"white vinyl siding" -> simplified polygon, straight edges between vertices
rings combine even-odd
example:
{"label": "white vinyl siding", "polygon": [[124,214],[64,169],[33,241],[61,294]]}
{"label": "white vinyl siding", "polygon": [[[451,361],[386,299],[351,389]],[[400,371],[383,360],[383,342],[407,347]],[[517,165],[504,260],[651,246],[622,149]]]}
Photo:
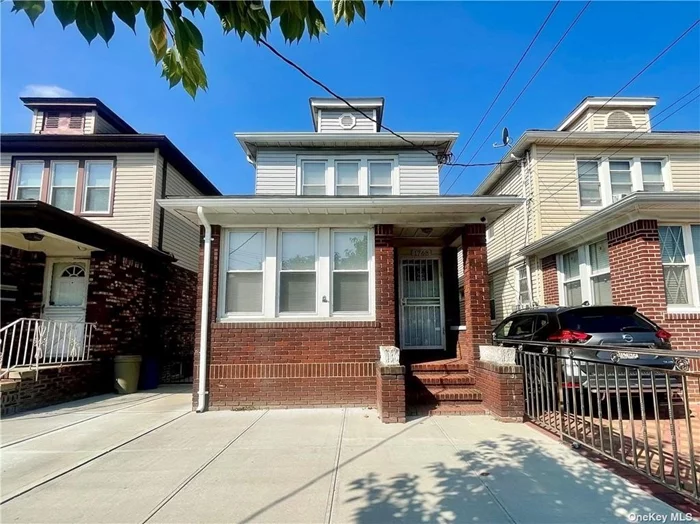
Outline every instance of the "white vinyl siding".
{"label": "white vinyl siding", "polygon": [[[608,118],[610,114],[618,111],[622,111],[630,117],[634,129],[641,131],[649,131],[649,117],[648,110],[643,108],[612,108],[608,106],[600,108],[595,108],[590,111],[591,117],[590,131],[602,131],[619,130],[614,128],[608,127]],[[625,130],[631,130],[631,127]]]}
{"label": "white vinyl siding", "polygon": [[439,169],[436,158],[431,154],[425,151],[412,151],[398,153],[399,177],[399,194],[404,195],[439,195]]}
{"label": "white vinyl siding", "polygon": [[[320,109],[318,125],[320,133],[345,133],[349,132],[360,133],[372,133],[377,131],[375,122],[363,116],[360,112],[347,109]],[[344,115],[350,115],[354,120],[354,126],[350,129],[344,128],[341,124],[340,118]],[[375,110],[371,109],[363,109],[364,113],[376,120]]]}
{"label": "white vinyl siding", "polygon": [[111,125],[104,119],[93,111],[94,117],[94,125],[93,132],[96,134],[112,134],[119,133],[116,128]]}
{"label": "white vinyl siding", "polygon": [[44,112],[42,111],[35,111],[32,121],[32,127],[31,132],[35,134],[40,134],[43,128]]}
{"label": "white vinyl siding", "polygon": [[[525,244],[525,207],[520,205],[509,210],[490,225],[491,232],[488,244],[487,255],[489,267],[489,272],[500,270],[508,264],[517,263],[523,259],[518,253]],[[522,180],[519,168],[514,168],[495,186],[491,194],[522,196]]]}
{"label": "white vinyl siding", "polygon": [[10,174],[11,172],[12,155],[8,153],[0,153],[0,200],[5,200],[13,197],[9,195]]}
{"label": "white vinyl siding", "polygon": [[96,111],[89,111],[85,113],[84,122],[84,128],[83,130],[84,134],[94,134],[95,130],[95,125]]}
{"label": "white vinyl siding", "polygon": [[297,195],[297,151],[271,150],[262,150],[258,152],[256,166],[256,176],[255,193],[262,195]]}

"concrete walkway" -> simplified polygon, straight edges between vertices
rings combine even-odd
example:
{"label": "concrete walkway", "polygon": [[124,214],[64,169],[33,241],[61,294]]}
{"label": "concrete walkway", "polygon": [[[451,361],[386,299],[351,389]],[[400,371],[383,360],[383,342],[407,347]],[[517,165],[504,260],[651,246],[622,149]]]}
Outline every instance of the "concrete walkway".
{"label": "concrete walkway", "polygon": [[623,522],[635,515],[678,513],[672,508],[553,440],[523,425],[499,423],[483,416],[423,418],[401,425],[382,425],[372,410],[348,409],[191,413],[191,394],[177,389],[165,388],[123,397],[105,396],[3,419],[2,424],[2,474],[0,518],[3,522],[175,523],[217,522],[382,523],[390,522],[521,523]]}

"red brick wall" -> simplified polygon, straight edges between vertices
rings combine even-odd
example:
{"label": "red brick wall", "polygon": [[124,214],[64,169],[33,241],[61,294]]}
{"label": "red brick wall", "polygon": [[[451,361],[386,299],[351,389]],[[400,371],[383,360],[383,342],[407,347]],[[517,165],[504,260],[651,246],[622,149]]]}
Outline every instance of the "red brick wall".
{"label": "red brick wall", "polygon": [[549,305],[555,305],[559,304],[558,277],[556,262],[556,255],[552,255],[541,259],[544,298],[544,304]]}
{"label": "red brick wall", "polygon": [[459,357],[473,362],[479,359],[479,345],[489,343],[491,330],[489,299],[489,287],[488,268],[486,254],[485,224],[469,224],[464,226],[462,234],[462,248],[464,268],[464,305],[466,328],[466,332],[460,332],[458,341]]}
{"label": "red brick wall", "polygon": [[[375,228],[375,260],[376,320],[351,322],[239,323],[216,322],[217,307],[220,228],[213,226],[211,277],[209,348],[209,409],[229,409],[268,406],[316,406],[349,405],[372,406],[376,403],[376,383],[374,364],[378,359],[380,345],[394,345],[396,341],[393,226],[382,225]],[[199,305],[197,311],[197,325],[202,314]],[[203,249],[200,253],[200,266],[203,266]],[[200,298],[202,286],[200,270],[199,293]],[[198,367],[195,363],[195,383]],[[198,354],[199,333],[196,338]]]}
{"label": "red brick wall", "polygon": [[406,420],[406,401],[405,378],[405,366],[386,366],[376,365],[377,398],[376,401],[380,420],[385,423],[404,423]]}
{"label": "red brick wall", "polygon": [[0,282],[4,285],[17,287],[16,292],[4,290],[0,292],[0,296],[11,300],[2,302],[0,309],[0,326],[3,326],[19,318],[25,317],[36,318],[40,316],[43,297],[42,293],[46,258],[43,253],[26,251],[2,245],[0,264],[1,277]]}
{"label": "red brick wall", "polygon": [[524,416],[524,396],[522,367],[517,365],[502,365],[480,361],[475,364],[474,373],[479,389],[482,393],[483,406],[498,418],[508,421],[522,421]]}

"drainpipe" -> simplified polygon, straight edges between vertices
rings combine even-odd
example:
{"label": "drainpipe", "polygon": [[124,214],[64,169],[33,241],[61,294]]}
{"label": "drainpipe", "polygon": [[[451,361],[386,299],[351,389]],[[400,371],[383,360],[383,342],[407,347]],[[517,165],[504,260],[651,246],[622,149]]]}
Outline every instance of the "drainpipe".
{"label": "drainpipe", "polygon": [[205,230],[204,243],[202,287],[202,296],[200,339],[199,379],[198,402],[196,412],[200,413],[206,410],[207,380],[207,340],[209,328],[209,308],[211,261],[211,226],[204,214],[203,209],[200,205],[197,209],[197,214]]}

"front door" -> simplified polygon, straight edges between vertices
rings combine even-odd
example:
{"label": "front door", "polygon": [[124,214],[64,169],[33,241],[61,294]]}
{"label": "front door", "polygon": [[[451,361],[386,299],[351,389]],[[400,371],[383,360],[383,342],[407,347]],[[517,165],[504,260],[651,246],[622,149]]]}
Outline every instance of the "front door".
{"label": "front door", "polygon": [[44,301],[42,318],[53,322],[43,323],[41,337],[46,349],[44,356],[53,360],[63,357],[67,357],[82,353],[84,342],[84,325],[86,314],[87,291],[89,263],[88,259],[56,259],[47,259],[47,272],[44,291]]}
{"label": "front door", "polygon": [[401,349],[444,349],[444,340],[445,336],[443,306],[441,268],[441,262],[439,258],[408,258],[400,260],[400,301]]}

